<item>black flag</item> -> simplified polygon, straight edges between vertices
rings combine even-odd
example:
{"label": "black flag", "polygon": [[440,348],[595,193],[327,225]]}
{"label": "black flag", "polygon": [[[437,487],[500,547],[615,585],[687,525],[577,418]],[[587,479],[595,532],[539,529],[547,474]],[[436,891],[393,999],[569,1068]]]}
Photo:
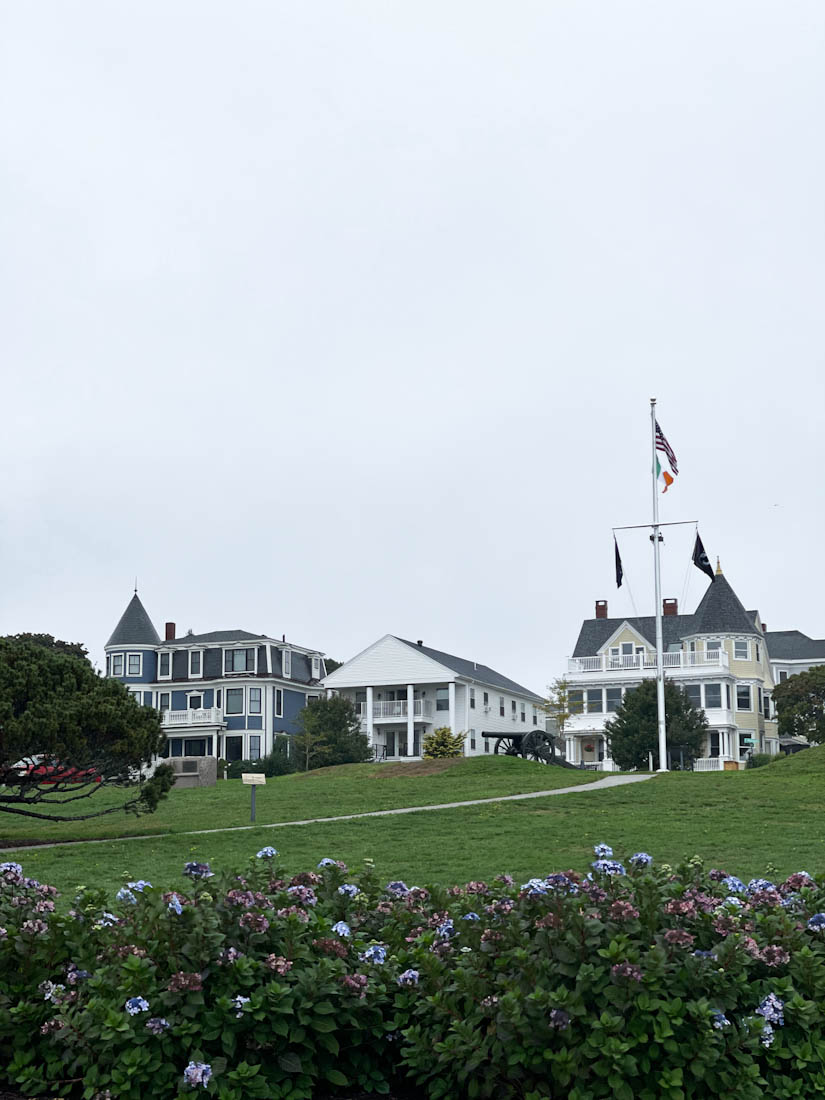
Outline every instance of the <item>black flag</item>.
{"label": "black flag", "polygon": [[694,565],[703,572],[710,577],[712,582],[714,579],[714,573],[705,550],[701,539],[697,531],[692,560]]}
{"label": "black flag", "polygon": [[614,534],[615,561],[616,579],[617,588],[621,588],[623,577],[623,568],[617,542]]}

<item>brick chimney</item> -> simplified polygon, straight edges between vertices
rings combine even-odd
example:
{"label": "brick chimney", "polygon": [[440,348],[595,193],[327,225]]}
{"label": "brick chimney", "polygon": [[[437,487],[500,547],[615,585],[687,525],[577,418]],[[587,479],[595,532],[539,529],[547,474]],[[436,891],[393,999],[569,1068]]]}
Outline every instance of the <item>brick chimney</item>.
{"label": "brick chimney", "polygon": [[595,604],[595,617],[598,619],[608,619],[608,604],[606,600],[597,600]]}
{"label": "brick chimney", "polygon": [[168,641],[173,640],[176,636],[176,624],[173,622],[166,622],[165,627],[165,640]]}
{"label": "brick chimney", "polygon": [[665,598],[663,601],[663,616],[674,616],[678,615],[678,603],[677,599],[669,599]]}

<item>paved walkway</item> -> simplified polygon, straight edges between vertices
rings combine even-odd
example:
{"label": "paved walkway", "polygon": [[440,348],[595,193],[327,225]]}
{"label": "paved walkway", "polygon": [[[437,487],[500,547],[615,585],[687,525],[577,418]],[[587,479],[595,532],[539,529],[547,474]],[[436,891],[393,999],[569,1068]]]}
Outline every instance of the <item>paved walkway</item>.
{"label": "paved walkway", "polygon": [[0,857],[5,853],[30,851],[48,848],[76,846],[88,844],[117,843],[138,840],[156,840],[175,836],[180,837],[289,827],[338,822],[359,819],[425,812],[502,802],[542,798],[571,793],[582,793],[645,781],[654,778],[652,774],[614,775],[589,783],[543,791],[439,804],[397,808],[327,817],[238,826],[133,836],[60,842],[4,848],[0,849]]}

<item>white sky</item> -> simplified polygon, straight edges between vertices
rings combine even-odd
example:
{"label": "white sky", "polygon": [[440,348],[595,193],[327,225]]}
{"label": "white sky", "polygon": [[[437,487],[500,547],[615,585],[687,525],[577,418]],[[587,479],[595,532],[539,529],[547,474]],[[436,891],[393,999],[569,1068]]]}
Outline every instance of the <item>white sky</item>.
{"label": "white sky", "polygon": [[[652,613],[652,571],[645,532],[621,540],[628,586],[615,593],[611,526],[650,520],[649,397],[679,460],[681,475],[662,503],[662,520],[698,519],[706,547],[748,608],[758,607],[769,626],[825,635],[822,579],[825,235],[825,8],[820,0],[450,2],[48,2],[6,3],[0,9],[0,256],[3,382],[0,633],[41,630],[85,643],[96,658],[132,594],[133,579],[160,632],[167,618],[198,631],[236,627],[275,634],[346,659],[388,631],[486,663],[539,692],[560,672],[595,598],[608,598],[613,614]],[[689,563],[693,532],[686,527],[666,541],[663,592],[691,611],[708,583]]]}

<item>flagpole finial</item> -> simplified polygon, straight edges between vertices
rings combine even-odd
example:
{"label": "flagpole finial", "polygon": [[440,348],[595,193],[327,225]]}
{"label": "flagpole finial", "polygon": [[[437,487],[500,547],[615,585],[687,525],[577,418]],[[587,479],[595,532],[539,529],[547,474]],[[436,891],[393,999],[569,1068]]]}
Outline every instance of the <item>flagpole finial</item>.
{"label": "flagpole finial", "polygon": [[722,575],[722,571],[720,563],[720,559],[718,555],[717,558],[716,575]]}

